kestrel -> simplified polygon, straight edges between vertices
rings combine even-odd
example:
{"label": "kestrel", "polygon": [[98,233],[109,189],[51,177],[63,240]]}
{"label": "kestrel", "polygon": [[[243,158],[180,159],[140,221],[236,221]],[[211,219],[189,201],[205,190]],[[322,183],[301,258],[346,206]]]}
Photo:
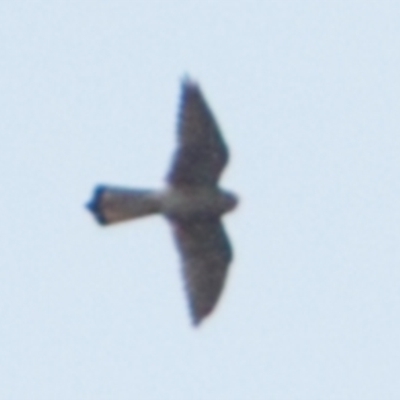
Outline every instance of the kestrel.
{"label": "kestrel", "polygon": [[197,325],[214,309],[223,289],[229,265],[232,259],[232,248],[221,221],[222,215],[235,207],[238,201],[236,195],[218,188],[218,180],[228,160],[228,151],[214,117],[203,96],[199,86],[189,79],[185,79],[182,84],[181,102],[178,123],[178,145],[167,180],[167,188],[161,191],[130,189],[103,185],[96,187],[92,201],[87,206],[99,223],[107,225],[157,213],[164,215],[171,224],[174,236],[183,266],[183,276],[193,325]]}

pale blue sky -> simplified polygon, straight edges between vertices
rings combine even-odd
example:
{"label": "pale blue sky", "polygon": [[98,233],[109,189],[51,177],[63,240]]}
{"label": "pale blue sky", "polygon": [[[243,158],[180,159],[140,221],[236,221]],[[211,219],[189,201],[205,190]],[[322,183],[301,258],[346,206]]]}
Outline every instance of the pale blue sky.
{"label": "pale blue sky", "polygon": [[[0,135],[1,203],[0,226],[0,398],[5,400],[184,399],[199,400],[400,399],[400,3],[396,1],[349,0],[201,1],[20,0],[0,3]],[[190,324],[181,281],[179,261],[168,226],[159,216],[107,229],[99,227],[83,207],[97,182],[142,187],[161,187],[175,146],[175,130],[180,82],[185,73],[198,80],[219,121],[231,150],[231,161],[221,184],[240,195],[241,207],[224,219],[236,252],[225,292],[216,311],[197,331]]]}

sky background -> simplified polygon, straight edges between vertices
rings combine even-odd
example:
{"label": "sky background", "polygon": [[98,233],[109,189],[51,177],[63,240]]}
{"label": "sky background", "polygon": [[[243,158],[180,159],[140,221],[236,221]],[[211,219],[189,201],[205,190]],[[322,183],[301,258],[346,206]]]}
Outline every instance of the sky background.
{"label": "sky background", "polygon": [[[184,399],[199,400],[400,399],[400,5],[398,1],[349,0],[201,1],[19,0],[0,3],[0,208],[0,398],[5,400]],[[221,126],[232,154],[221,184],[241,196],[240,207],[224,219],[234,247],[235,257],[224,294],[214,314],[196,330],[190,325],[178,258],[168,224],[159,216],[108,228],[99,227],[84,207],[97,183],[162,188],[176,142],[175,126],[182,78],[187,74],[198,81]]]}

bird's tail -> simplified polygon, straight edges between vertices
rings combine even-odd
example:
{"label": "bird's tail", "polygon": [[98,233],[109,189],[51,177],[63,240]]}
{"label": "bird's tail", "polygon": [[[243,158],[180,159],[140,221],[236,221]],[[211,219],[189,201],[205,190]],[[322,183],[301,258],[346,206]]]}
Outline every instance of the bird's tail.
{"label": "bird's tail", "polygon": [[92,212],[100,224],[112,224],[156,213],[161,210],[160,200],[155,191],[149,190],[128,189],[106,186],[98,186],[94,192],[93,199],[87,204],[87,208]]}

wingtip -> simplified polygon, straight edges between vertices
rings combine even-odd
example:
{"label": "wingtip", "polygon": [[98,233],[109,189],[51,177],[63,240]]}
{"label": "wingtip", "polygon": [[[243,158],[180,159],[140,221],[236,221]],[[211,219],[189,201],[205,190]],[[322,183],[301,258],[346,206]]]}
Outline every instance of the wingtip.
{"label": "wingtip", "polygon": [[196,80],[192,79],[189,74],[185,74],[182,79],[182,86],[185,88],[190,89],[190,88],[194,89],[198,89],[199,87],[199,86]]}
{"label": "wingtip", "polygon": [[192,325],[194,329],[198,329],[200,327],[202,320],[203,319],[196,319],[192,318]]}
{"label": "wingtip", "polygon": [[191,321],[193,328],[199,328],[200,325],[202,321],[202,318],[197,318],[194,316],[192,316]]}
{"label": "wingtip", "polygon": [[195,328],[199,328],[200,326],[207,317],[211,314],[212,310],[213,309],[206,311],[208,312],[200,312],[192,309],[190,313],[191,322],[193,327]]}

